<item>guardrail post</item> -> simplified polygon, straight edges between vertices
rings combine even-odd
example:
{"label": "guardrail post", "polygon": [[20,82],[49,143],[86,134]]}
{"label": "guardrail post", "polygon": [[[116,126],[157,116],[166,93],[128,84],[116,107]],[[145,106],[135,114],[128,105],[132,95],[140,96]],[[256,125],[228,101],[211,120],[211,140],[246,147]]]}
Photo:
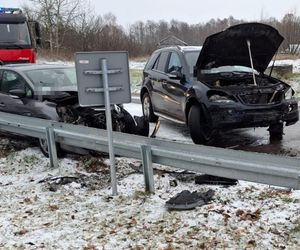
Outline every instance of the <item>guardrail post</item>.
{"label": "guardrail post", "polygon": [[146,145],[142,145],[141,148],[141,153],[143,165],[143,169],[145,184],[145,190],[148,192],[153,193],[155,192],[154,187],[154,180],[153,173],[152,160],[151,147]]}
{"label": "guardrail post", "polygon": [[57,168],[58,166],[58,162],[57,153],[56,144],[55,140],[54,131],[53,127],[47,127],[46,130],[46,136],[48,148],[48,152],[50,160],[50,164],[51,168]]}

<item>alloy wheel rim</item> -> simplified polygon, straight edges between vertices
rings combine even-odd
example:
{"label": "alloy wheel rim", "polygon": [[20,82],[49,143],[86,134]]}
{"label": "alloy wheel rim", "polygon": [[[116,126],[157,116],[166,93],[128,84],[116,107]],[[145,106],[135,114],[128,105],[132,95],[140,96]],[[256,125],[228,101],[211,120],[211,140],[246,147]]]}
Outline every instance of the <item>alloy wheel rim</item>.
{"label": "alloy wheel rim", "polygon": [[147,116],[145,117],[149,118],[150,112],[150,102],[149,97],[145,97],[144,100],[143,104],[143,108],[144,116]]}

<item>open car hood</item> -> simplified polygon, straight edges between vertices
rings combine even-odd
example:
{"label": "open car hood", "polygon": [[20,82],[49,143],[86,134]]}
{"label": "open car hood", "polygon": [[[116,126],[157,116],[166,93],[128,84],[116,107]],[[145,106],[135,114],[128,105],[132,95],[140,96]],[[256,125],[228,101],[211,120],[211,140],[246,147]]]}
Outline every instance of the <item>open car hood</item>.
{"label": "open car hood", "polygon": [[246,23],[233,26],[221,32],[212,35],[206,38],[202,49],[198,58],[196,66],[199,74],[199,70],[215,68],[222,66],[235,65],[251,67],[249,52],[247,44],[247,40],[249,40],[251,44],[251,49],[254,69],[261,73],[265,71],[276,52],[284,39],[275,28],[271,27],[271,26],[259,23]]}

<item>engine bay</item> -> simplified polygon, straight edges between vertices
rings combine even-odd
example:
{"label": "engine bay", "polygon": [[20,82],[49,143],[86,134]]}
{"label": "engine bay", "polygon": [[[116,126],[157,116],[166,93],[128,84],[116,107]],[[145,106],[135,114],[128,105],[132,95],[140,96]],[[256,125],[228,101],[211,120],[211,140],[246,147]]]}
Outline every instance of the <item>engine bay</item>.
{"label": "engine bay", "polygon": [[252,75],[238,74],[237,75],[230,72],[228,73],[224,73],[215,75],[206,75],[200,80],[203,82],[207,84],[211,87],[226,87],[230,88],[235,87],[249,88],[258,87],[269,87],[273,88],[275,86],[282,84],[282,82],[276,79],[266,76],[257,76],[255,77],[256,83],[258,85],[255,85]]}

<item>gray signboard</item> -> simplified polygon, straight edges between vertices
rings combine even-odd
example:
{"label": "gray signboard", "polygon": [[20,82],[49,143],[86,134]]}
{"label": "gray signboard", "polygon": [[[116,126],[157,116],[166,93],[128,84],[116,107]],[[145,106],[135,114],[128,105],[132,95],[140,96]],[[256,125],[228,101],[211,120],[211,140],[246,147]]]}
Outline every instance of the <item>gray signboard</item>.
{"label": "gray signboard", "polygon": [[105,105],[103,78],[103,73],[101,63],[102,59],[106,59],[107,63],[107,70],[110,104],[114,104],[131,103],[131,96],[129,74],[128,52],[124,51],[116,52],[98,51],[100,52],[79,52],[75,54],[75,63],[77,79],[79,102],[80,106],[100,106]]}

